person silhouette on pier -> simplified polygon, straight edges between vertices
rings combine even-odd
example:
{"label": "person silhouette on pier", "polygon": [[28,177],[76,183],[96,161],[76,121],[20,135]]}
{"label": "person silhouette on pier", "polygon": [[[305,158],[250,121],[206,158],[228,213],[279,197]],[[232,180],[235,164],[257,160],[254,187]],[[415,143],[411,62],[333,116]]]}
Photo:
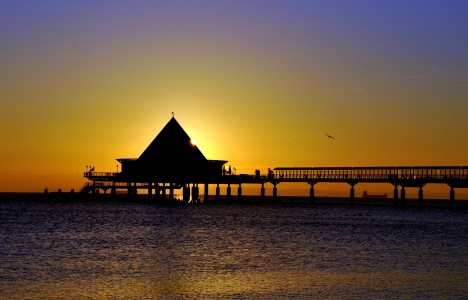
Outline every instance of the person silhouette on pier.
{"label": "person silhouette on pier", "polygon": [[270,179],[274,178],[274,173],[269,167],[268,169],[268,178]]}

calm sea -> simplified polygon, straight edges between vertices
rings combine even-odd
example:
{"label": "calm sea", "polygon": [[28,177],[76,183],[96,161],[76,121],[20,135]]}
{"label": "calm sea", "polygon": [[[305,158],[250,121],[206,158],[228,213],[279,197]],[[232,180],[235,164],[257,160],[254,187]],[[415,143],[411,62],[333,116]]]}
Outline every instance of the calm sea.
{"label": "calm sea", "polygon": [[284,204],[168,205],[145,203],[98,201],[30,200],[26,198],[0,201],[0,299],[468,299],[468,209],[371,206]]}

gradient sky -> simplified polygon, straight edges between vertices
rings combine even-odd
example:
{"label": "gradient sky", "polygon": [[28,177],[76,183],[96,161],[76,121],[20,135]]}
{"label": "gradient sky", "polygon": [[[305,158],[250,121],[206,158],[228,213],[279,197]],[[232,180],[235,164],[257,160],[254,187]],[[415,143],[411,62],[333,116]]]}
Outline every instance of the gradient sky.
{"label": "gradient sky", "polygon": [[83,175],[87,165],[94,165],[97,171],[116,171],[117,158],[137,158],[176,112],[176,118],[207,158],[228,160],[241,173],[253,173],[258,167],[264,174],[268,168],[281,167],[468,165],[468,1],[154,1],[0,1],[0,125],[1,153],[0,192],[79,189],[86,180]]}

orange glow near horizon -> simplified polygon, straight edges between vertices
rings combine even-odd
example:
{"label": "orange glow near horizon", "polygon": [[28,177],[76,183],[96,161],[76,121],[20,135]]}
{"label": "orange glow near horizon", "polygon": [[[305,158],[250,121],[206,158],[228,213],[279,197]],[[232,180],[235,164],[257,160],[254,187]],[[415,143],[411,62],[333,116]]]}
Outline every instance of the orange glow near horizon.
{"label": "orange glow near horizon", "polygon": [[[2,144],[0,182],[0,192],[20,192],[79,189],[86,180],[83,176],[87,166],[95,166],[97,171],[115,171],[118,158],[137,158],[173,115],[208,159],[229,161],[239,174],[252,174],[257,168],[264,174],[268,168],[289,167],[467,165],[468,133],[463,129],[468,127],[468,103],[465,41],[467,34],[463,9],[448,3],[434,5],[428,19],[425,11],[410,4],[360,4],[337,6],[325,3],[243,3],[191,4],[183,7],[167,1],[163,4],[84,4],[78,11],[74,5],[64,3],[23,6],[11,2],[0,12],[2,29],[0,137]],[[323,190],[348,191],[346,186],[327,187]],[[388,9],[396,13],[392,19],[388,18]],[[426,30],[438,25],[439,31]],[[435,15],[438,23],[430,23]]]}

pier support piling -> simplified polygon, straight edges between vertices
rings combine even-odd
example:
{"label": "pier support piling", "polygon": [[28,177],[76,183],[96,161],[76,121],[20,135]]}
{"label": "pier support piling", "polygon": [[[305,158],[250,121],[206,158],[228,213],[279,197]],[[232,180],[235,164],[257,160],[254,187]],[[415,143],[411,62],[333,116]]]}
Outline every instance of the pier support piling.
{"label": "pier support piling", "polygon": [[262,182],[261,193],[261,201],[264,202],[265,200],[265,193],[264,182]]}
{"label": "pier support piling", "polygon": [[242,201],[242,190],[241,183],[239,183],[238,192],[238,201]]}
{"label": "pier support piling", "polygon": [[149,185],[148,190],[148,199],[151,200],[152,200],[153,196],[153,184],[154,183],[150,182],[147,184]]}
{"label": "pier support piling", "polygon": [[161,196],[161,190],[158,182],[157,184],[156,182],[155,187],[156,185],[155,192],[155,200],[160,200]]}
{"label": "pier support piling", "polygon": [[273,202],[277,202],[277,183],[275,182],[272,184],[274,185],[273,190]]}
{"label": "pier support piling", "polygon": [[348,182],[348,185],[349,183],[351,187],[350,190],[350,204],[352,204],[352,206],[355,202],[355,193],[354,186],[358,183],[356,182]]}
{"label": "pier support piling", "polygon": [[227,188],[226,195],[227,200],[231,200],[231,187],[229,183]]}
{"label": "pier support piling", "polygon": [[393,184],[394,186],[394,193],[393,191],[394,198],[393,196],[394,201],[394,205],[397,206],[398,204],[398,184]]}
{"label": "pier support piling", "polygon": [[216,201],[219,201],[220,199],[220,187],[218,182],[216,189]]}
{"label": "pier support piling", "polygon": [[114,181],[112,185],[111,192],[111,196],[114,198],[116,195],[116,182]]}
{"label": "pier support piling", "polygon": [[423,188],[421,185],[420,188],[418,192],[418,206],[422,207],[423,205]]}
{"label": "pier support piling", "polygon": [[164,182],[162,185],[162,200],[166,200],[166,185]]}
{"label": "pier support piling", "polygon": [[309,199],[310,203],[315,203],[315,195],[314,184],[315,186],[316,182],[309,182],[310,186],[310,190],[309,197],[310,197]]}
{"label": "pier support piling", "polygon": [[184,184],[183,189],[183,202],[187,203],[189,201],[190,195],[190,185],[188,184]]}
{"label": "pier support piling", "polygon": [[[129,182],[127,184],[128,189],[127,187],[127,196],[129,199],[132,195],[132,184],[133,183]],[[94,191],[93,189],[93,193],[94,195]]]}
{"label": "pier support piling", "polygon": [[[93,186],[92,190],[92,194],[96,194],[96,182],[94,179],[93,182],[92,186]],[[130,191],[129,189],[129,193],[130,195]]]}
{"label": "pier support piling", "polygon": [[450,206],[453,207],[455,206],[455,191],[453,187],[454,186],[449,186],[451,187],[450,194]]}
{"label": "pier support piling", "polygon": [[207,183],[205,183],[204,188],[204,195],[203,199],[204,201],[202,202],[208,201],[209,193],[209,184]]}
{"label": "pier support piling", "polygon": [[192,186],[192,202],[197,203],[198,203],[199,197],[199,191],[198,184],[195,184],[195,182]]}
{"label": "pier support piling", "polygon": [[169,199],[172,200],[175,198],[174,195],[174,187],[172,183],[170,183],[169,186]]}
{"label": "pier support piling", "polygon": [[407,203],[405,203],[406,201],[406,197],[405,188],[402,184],[401,191],[401,206],[403,206]]}

